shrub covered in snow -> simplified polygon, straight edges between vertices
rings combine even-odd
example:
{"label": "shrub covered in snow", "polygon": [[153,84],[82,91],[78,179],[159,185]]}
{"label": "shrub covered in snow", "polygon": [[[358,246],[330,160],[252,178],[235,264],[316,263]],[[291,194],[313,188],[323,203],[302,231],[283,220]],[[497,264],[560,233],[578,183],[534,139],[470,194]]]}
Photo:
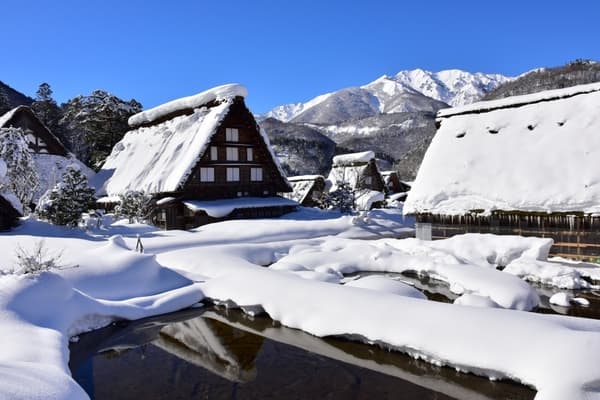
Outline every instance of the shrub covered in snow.
{"label": "shrub covered in snow", "polygon": [[88,186],[87,178],[77,168],[69,167],[62,177],[62,180],[52,189],[44,194],[40,200],[38,206],[38,214],[41,218],[46,219],[54,224],[72,226],[77,226],[81,218],[82,213],[88,209],[90,204],[94,199],[94,190]]}
{"label": "shrub covered in snow", "polygon": [[60,264],[61,253],[53,254],[49,254],[45,244],[44,240],[38,240],[31,249],[25,249],[18,244],[15,251],[16,261],[16,267],[9,272],[16,274],[36,274],[53,269],[59,269],[63,267]]}
{"label": "shrub covered in snow", "polygon": [[130,190],[119,196],[121,203],[115,209],[117,215],[123,216],[128,218],[130,223],[136,222],[140,222],[146,218],[149,215],[150,211],[152,196],[142,191]]}
{"label": "shrub covered in snow", "polygon": [[32,199],[39,184],[39,180],[34,162],[29,150],[28,145],[23,132],[21,128],[10,128],[0,128],[0,159],[5,161],[7,168],[7,175],[1,189],[15,194],[24,207],[31,203]]}

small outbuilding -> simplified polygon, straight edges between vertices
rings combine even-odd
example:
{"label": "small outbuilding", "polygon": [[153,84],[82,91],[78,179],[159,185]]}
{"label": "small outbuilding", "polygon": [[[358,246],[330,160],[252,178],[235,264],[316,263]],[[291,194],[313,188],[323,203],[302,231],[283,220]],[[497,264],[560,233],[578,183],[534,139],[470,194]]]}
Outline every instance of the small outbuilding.
{"label": "small outbuilding", "polygon": [[153,220],[156,225],[166,229],[188,229],[209,223],[229,219],[275,217],[294,210],[299,203],[276,195],[282,192],[291,192],[292,188],[271,149],[268,138],[245,105],[246,88],[236,84],[230,84],[211,89],[196,95],[176,100],[132,116],[129,120],[131,129],[115,147],[93,181],[99,196],[118,196],[131,190],[144,192],[154,197]]}
{"label": "small outbuilding", "polygon": [[600,83],[595,83],[475,104],[439,111],[437,115],[438,130],[426,154],[404,206],[404,213],[416,216],[418,237],[438,239],[468,232],[474,232],[546,237],[554,239],[551,254],[578,259],[600,261]]}
{"label": "small outbuilding", "polygon": [[376,163],[375,155],[373,151],[367,151],[363,152],[344,154],[333,157],[332,168],[327,179],[331,184],[330,192],[337,190],[340,185],[347,184],[355,193],[355,202],[358,209],[365,210],[379,206],[384,200],[385,185]]}
{"label": "small outbuilding", "polygon": [[292,186],[293,192],[284,194],[284,197],[291,199],[306,207],[318,207],[323,205],[323,200],[326,189],[326,183],[324,177],[320,175],[304,175],[300,176],[288,177],[288,180]]}
{"label": "small outbuilding", "polygon": [[399,177],[397,172],[392,170],[391,170],[381,172],[382,178],[385,184],[387,196],[396,195],[394,200],[404,201],[410,189],[410,186],[404,182],[401,181]]}

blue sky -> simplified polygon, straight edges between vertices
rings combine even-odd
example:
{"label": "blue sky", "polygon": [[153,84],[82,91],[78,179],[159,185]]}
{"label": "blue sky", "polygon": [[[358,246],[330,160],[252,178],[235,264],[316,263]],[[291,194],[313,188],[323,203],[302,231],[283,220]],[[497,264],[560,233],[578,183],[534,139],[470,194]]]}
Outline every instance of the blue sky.
{"label": "blue sky", "polygon": [[384,74],[393,74],[401,70],[419,68],[434,70],[456,68],[469,71],[515,75],[537,67],[560,65],[577,58],[600,60],[600,22],[600,3],[592,0],[552,1],[387,1],[381,0],[357,1],[268,1],[264,0],[194,1],[96,1],[8,1],[2,6],[0,80],[33,97],[40,82],[50,82],[56,101],[62,102],[79,94],[88,94],[95,89],[104,89],[126,99],[135,98],[147,108],[224,83],[240,82],[249,88],[248,104],[254,112],[264,112],[276,105],[306,100],[326,92],[367,83]]}

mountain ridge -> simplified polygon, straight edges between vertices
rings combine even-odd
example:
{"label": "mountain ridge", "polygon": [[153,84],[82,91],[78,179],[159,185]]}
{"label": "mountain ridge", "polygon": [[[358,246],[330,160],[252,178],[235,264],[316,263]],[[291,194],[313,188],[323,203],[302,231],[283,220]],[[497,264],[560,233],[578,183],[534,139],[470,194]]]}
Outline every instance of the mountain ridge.
{"label": "mountain ridge", "polygon": [[472,73],[456,69],[433,72],[420,69],[399,71],[395,76],[384,75],[365,85],[340,89],[340,90],[320,95],[306,102],[294,103],[277,106],[262,116],[271,117],[286,122],[330,124],[348,120],[350,118],[364,118],[387,113],[410,112],[435,112],[444,107],[468,104],[479,99],[488,92],[514,79],[500,74]]}

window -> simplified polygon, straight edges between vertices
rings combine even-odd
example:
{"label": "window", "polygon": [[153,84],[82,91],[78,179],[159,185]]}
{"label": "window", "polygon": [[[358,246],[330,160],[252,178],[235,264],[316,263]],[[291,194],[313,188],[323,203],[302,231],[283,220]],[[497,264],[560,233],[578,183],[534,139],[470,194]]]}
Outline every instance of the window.
{"label": "window", "polygon": [[226,150],[226,160],[231,161],[238,161],[238,148],[232,147],[227,147]]}
{"label": "window", "polygon": [[366,176],[365,175],[364,180],[365,185],[371,185],[372,183],[372,176]]}
{"label": "window", "polygon": [[262,168],[251,168],[250,172],[251,181],[262,181],[263,179]]}
{"label": "window", "polygon": [[218,150],[216,146],[211,146],[210,151],[211,149],[210,158],[212,161],[218,160]]}
{"label": "window", "polygon": [[213,182],[215,181],[214,174],[214,168],[209,168],[201,167],[200,170],[200,181],[203,182]]}
{"label": "window", "polygon": [[232,182],[236,182],[240,180],[239,175],[239,168],[227,168],[227,181]]}
{"label": "window", "polygon": [[253,148],[247,148],[246,151],[247,161],[252,161],[253,159]]}
{"label": "window", "polygon": [[238,142],[239,140],[239,132],[237,128],[226,128],[226,141],[231,142]]}

